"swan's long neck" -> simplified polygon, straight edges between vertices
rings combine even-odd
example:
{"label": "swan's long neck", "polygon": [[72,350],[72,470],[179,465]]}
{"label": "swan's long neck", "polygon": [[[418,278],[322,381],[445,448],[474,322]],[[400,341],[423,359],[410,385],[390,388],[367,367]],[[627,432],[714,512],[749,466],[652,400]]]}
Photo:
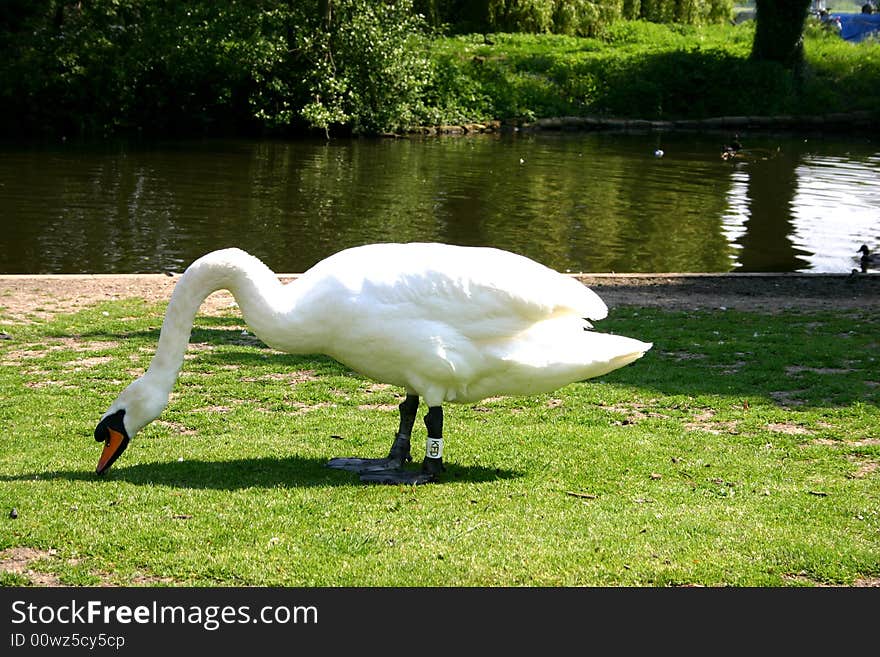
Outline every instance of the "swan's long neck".
{"label": "swan's long neck", "polygon": [[231,292],[242,312],[245,321],[258,337],[277,328],[282,313],[289,309],[282,308],[282,285],[275,274],[258,259],[239,249],[226,249],[208,253],[191,264],[176,284],[165,315],[156,352],[145,376],[170,391],[181,368],[196,314],[203,301],[214,291],[225,289]]}

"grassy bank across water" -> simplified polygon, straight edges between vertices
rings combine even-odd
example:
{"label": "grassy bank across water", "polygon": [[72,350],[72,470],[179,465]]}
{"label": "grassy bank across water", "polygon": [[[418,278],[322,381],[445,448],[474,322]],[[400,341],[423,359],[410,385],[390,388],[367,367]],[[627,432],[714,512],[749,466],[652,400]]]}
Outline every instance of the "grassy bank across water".
{"label": "grassy bank across water", "polygon": [[[791,586],[880,584],[880,395],[877,308],[856,299],[833,310],[751,306],[741,310],[718,294],[716,306],[667,308],[617,304],[597,328],[653,341],[656,346],[640,361],[604,377],[531,398],[492,399],[447,409],[447,471],[444,483],[419,487],[361,485],[353,474],[323,467],[333,455],[384,455],[394,430],[401,391],[366,380],[327,358],[290,356],[268,349],[248,332],[236,310],[217,303],[198,317],[181,377],[164,414],[139,435],[108,475],[98,479],[93,472],[100,448],[90,435],[101,413],[124,385],[144,371],[155,348],[165,303],[123,298],[54,315],[49,302],[24,316],[0,310],[5,339],[0,342],[0,583],[10,585],[94,585],[465,586],[672,585]],[[67,300],[60,283],[54,292],[62,306]]]}
{"label": "grassy bank across water", "polygon": [[820,115],[866,111],[875,125],[880,107],[880,49],[876,40],[853,44],[811,22],[805,34],[806,64],[797,76],[778,65],[750,59],[755,22],[700,26],[627,21],[610,22],[589,38],[547,34],[499,33],[452,36],[422,33],[409,18],[386,16],[369,28],[340,25],[342,38],[330,41],[303,37],[311,29],[290,30],[299,6],[287,4],[277,12],[255,12],[240,3],[197,3],[201,10],[182,12],[154,3],[157,14],[139,18],[117,3],[105,2],[106,15],[90,4],[71,11],[62,27],[43,16],[40,29],[21,29],[7,35],[10,54],[0,66],[0,130],[6,136],[98,137],[125,134],[142,136],[251,135],[295,136],[400,133],[427,126],[460,125],[498,121],[513,124],[563,116],[673,121],[724,116]]}
{"label": "grassy bank across water", "polygon": [[874,117],[875,127],[880,113],[880,93],[875,82],[880,76],[880,49],[876,42],[850,43],[814,24],[808,28],[805,42],[806,64],[799,78],[777,65],[753,61],[749,58],[754,32],[753,21],[738,25],[682,26],[635,22],[622,22],[610,25],[602,38],[579,38],[557,35],[498,34],[450,37],[434,40],[430,53],[439,71],[434,96],[429,96],[428,107],[434,107],[434,123],[450,123],[496,119],[526,121],[561,116],[598,116],[651,120],[701,119],[725,116],[823,115],[864,110]]}

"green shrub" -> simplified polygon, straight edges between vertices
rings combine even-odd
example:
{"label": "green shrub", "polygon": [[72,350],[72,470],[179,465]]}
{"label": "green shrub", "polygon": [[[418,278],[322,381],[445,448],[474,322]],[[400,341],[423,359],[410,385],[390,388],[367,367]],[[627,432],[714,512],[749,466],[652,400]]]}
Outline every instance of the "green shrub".
{"label": "green shrub", "polygon": [[5,56],[0,61],[0,124],[11,134],[47,127],[59,132],[92,134],[132,128],[159,133],[323,128],[340,123],[353,132],[376,132],[410,124],[419,110],[419,99],[431,71],[421,42],[422,22],[413,12],[411,0],[377,3],[366,0],[333,0],[332,21],[325,21],[318,1],[300,3],[260,0],[244,3],[227,0],[172,3],[149,0],[108,0],[80,3],[45,1],[31,5],[11,2],[0,14],[0,42]]}
{"label": "green shrub", "polygon": [[332,124],[347,124],[353,132],[380,132],[410,126],[425,114],[422,108],[422,93],[430,78],[430,68],[425,53],[421,20],[414,14],[409,0],[392,3],[377,3],[366,0],[338,0],[334,4],[333,23],[313,33],[300,33],[297,43],[311,63],[307,76],[310,98],[301,113],[310,125],[328,130]]}

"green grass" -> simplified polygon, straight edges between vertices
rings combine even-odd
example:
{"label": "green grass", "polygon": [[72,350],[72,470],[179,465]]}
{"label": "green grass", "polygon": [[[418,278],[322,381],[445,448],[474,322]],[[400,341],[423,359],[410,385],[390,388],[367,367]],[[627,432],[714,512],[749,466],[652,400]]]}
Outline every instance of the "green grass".
{"label": "green grass", "polygon": [[120,301],[50,321],[3,325],[13,340],[0,340],[0,564],[11,548],[32,548],[31,574],[1,573],[0,585],[27,585],[39,574],[69,585],[492,586],[665,585],[796,586],[843,584],[880,576],[880,431],[877,318],[864,313],[762,315],[726,311],[679,313],[619,307],[598,328],[655,342],[645,358],[602,379],[570,385],[552,394],[446,407],[446,480],[421,487],[361,485],[353,473],[324,468],[332,456],[386,454],[396,427],[400,390],[368,382],[328,358],[280,355],[245,334],[239,317],[198,318],[186,364],[166,412],[141,432],[105,477],[93,474],[100,448],[90,435],[100,416],[122,387],[147,366],[156,343],[163,307]]}
{"label": "green grass", "polygon": [[777,64],[753,61],[749,58],[754,34],[753,20],[739,25],[665,25],[635,21],[619,21],[608,26],[599,38],[582,38],[560,35],[500,34],[460,36],[434,39],[430,52],[438,71],[435,88],[426,101],[442,121],[533,119],[563,116],[607,116],[656,120],[695,119],[719,116],[792,115],[821,115],[835,112],[880,111],[880,93],[875,82],[880,76],[880,49],[875,39],[858,44],[846,42],[810,21],[805,34],[806,67],[800,80]]}

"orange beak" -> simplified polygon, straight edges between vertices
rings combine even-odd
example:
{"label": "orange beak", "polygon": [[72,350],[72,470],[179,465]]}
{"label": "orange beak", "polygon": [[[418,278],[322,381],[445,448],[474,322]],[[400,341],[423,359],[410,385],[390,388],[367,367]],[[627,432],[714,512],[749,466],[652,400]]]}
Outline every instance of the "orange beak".
{"label": "orange beak", "polygon": [[110,436],[104,444],[104,449],[101,453],[101,457],[98,461],[98,468],[94,471],[100,474],[109,467],[112,462],[117,459],[113,458],[125,448],[125,443],[128,442],[122,434],[112,429],[106,429]]}
{"label": "orange beak", "polygon": [[125,410],[121,409],[102,418],[94,431],[95,441],[105,443],[95,472],[100,475],[109,468],[127,447],[130,439],[124,423]]}

